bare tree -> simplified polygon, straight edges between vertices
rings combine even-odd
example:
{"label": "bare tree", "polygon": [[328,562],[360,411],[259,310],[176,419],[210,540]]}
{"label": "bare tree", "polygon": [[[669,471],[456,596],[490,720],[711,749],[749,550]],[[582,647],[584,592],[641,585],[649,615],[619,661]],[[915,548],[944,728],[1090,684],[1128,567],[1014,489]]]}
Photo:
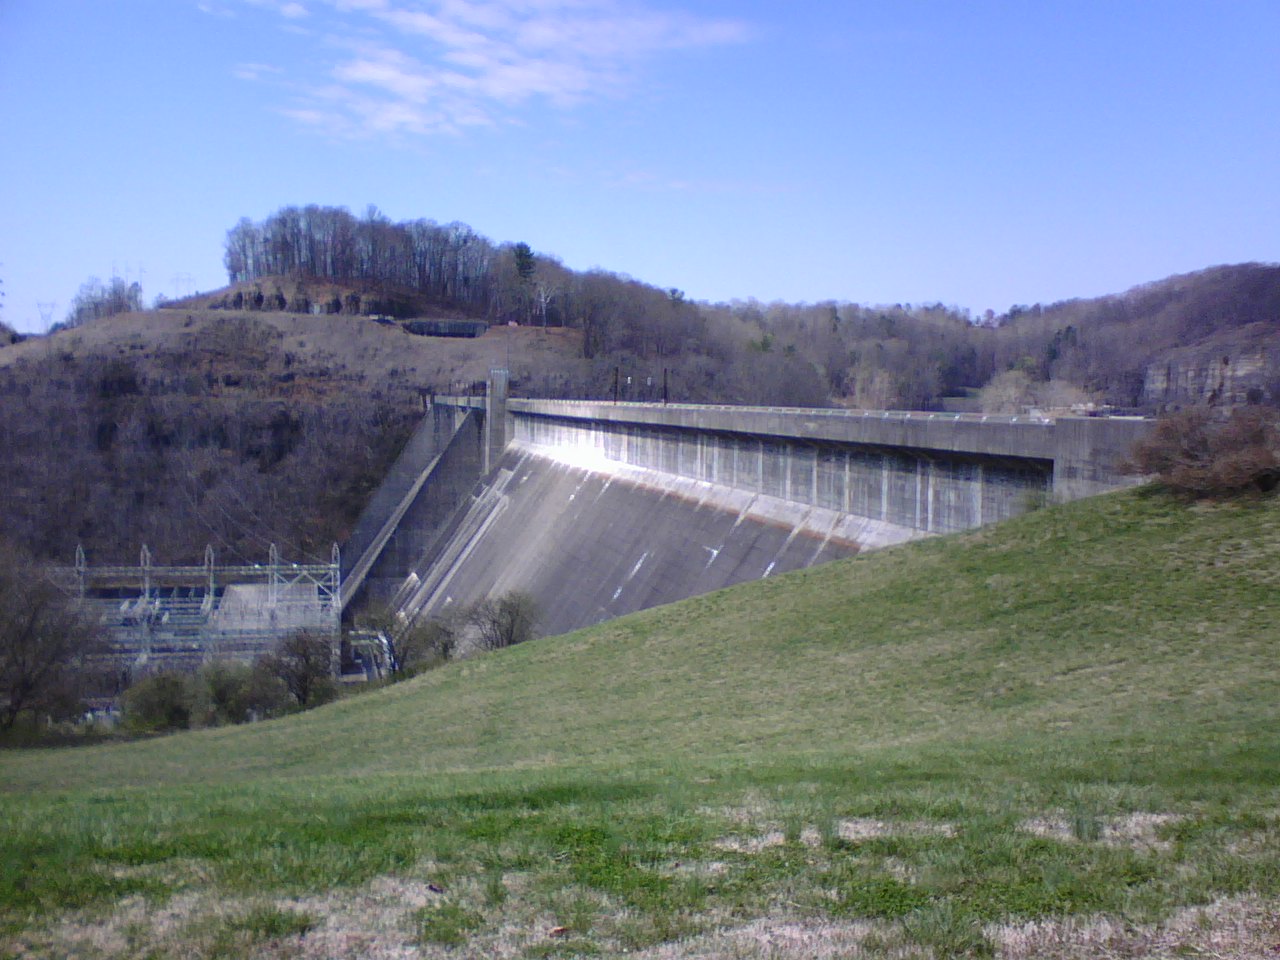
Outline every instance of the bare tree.
{"label": "bare tree", "polygon": [[467,623],[476,630],[478,646],[486,650],[496,650],[515,645],[535,638],[540,615],[536,602],[532,596],[523,592],[515,591],[496,598],[487,598],[474,604],[467,613]]}
{"label": "bare tree", "polygon": [[1032,384],[1030,378],[1022,369],[1011,369],[996,375],[980,392],[980,403],[982,412],[989,414],[1022,414],[1032,402]]}
{"label": "bare tree", "polygon": [[335,661],[335,648],[330,638],[302,629],[285,640],[275,652],[262,659],[264,666],[281,679],[298,705],[305,708],[317,705],[331,699],[336,690],[333,680]]}
{"label": "bare tree", "polygon": [[91,617],[51,580],[46,570],[8,544],[0,552],[4,558],[0,565],[0,729],[10,729],[24,711],[39,714],[71,713],[79,704],[81,686],[87,676],[87,658],[99,648],[99,632]]}
{"label": "bare tree", "polygon": [[68,313],[65,323],[67,327],[75,327],[87,322],[127,312],[143,310],[142,288],[137,282],[129,283],[119,277],[113,277],[109,284],[105,285],[95,277],[82,284]]}
{"label": "bare tree", "polygon": [[422,668],[450,660],[457,649],[459,638],[459,625],[452,617],[426,617],[416,620],[407,619],[395,611],[384,607],[365,611],[358,621],[360,627],[366,630],[375,631],[385,640],[389,662],[387,666],[392,676],[407,676]]}

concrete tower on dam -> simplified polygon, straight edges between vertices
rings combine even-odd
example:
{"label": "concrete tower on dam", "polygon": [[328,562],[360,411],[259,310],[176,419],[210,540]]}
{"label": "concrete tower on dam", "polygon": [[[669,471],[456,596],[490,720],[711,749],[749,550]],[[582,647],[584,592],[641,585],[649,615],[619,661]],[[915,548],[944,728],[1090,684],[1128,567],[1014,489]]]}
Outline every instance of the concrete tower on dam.
{"label": "concrete tower on dam", "polygon": [[342,600],[347,605],[360,593],[414,616],[437,614],[516,589],[533,594],[543,612],[545,632],[558,633],[659,604],[930,534],[960,531],[1015,516],[1047,501],[1077,499],[1127,484],[1116,463],[1151,426],[1148,421],[1094,418],[992,417],[947,414],[509,399],[505,371],[494,371],[486,397],[438,398],[359,523],[344,553]]}

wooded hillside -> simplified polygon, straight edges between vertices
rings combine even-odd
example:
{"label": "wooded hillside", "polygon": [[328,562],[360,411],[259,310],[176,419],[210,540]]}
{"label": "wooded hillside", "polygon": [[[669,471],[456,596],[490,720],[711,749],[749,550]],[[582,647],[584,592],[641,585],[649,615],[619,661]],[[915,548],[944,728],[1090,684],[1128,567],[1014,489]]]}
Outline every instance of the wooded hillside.
{"label": "wooded hillside", "polygon": [[[665,290],[607,270],[574,271],[523,243],[496,244],[463,224],[439,225],[427,219],[394,224],[372,208],[360,219],[341,208],[286,207],[259,223],[242,220],[227,236],[226,260],[230,281],[252,287],[210,305],[334,313],[386,313],[405,316],[427,309],[458,311],[497,324],[514,322],[580,330],[582,355],[650,377],[655,369],[683,366],[683,398],[756,403],[841,403],[870,408],[935,408],[943,398],[976,391],[1009,371],[988,404],[1060,406],[1062,399],[1151,412],[1196,402],[1278,402],[1280,356],[1266,338],[1280,329],[1280,266],[1259,264],[1225,266],[1147,284],[1115,296],[1020,306],[979,317],[942,303],[874,305],[829,301],[814,304],[692,303],[679,290]],[[314,277],[360,285],[365,293],[307,295]],[[579,394],[602,391],[599,376],[564,387]]]}
{"label": "wooded hillside", "polygon": [[[1027,306],[981,317],[942,304],[762,303],[752,300],[709,304],[603,269],[577,272],[522,243],[496,244],[462,224],[392,223],[372,209],[361,219],[337,208],[289,207],[258,223],[243,219],[226,237],[230,287],[148,311],[119,313],[90,301],[55,334],[0,348],[0,533],[42,558],[68,563],[81,543],[94,561],[132,562],[145,542],[161,562],[199,562],[207,542],[225,558],[257,562],[274,541],[287,558],[327,557],[330,543],[341,540],[421,412],[425,394],[463,389],[495,366],[510,367],[516,395],[607,398],[661,400],[665,382],[671,401],[937,409],[1115,408],[1153,413],[1199,403],[1223,406],[1280,401],[1280,266],[1255,264],[1220,267],[1151,283],[1111,297]],[[481,318],[490,328],[479,340],[416,336],[392,318]]]}

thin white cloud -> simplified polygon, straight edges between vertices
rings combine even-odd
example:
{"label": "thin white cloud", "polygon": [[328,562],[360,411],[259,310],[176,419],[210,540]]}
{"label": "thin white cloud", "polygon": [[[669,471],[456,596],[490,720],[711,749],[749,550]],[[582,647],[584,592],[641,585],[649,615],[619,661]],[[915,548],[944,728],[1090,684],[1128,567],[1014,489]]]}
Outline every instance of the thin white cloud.
{"label": "thin white cloud", "polygon": [[296,0],[244,0],[250,5],[271,10],[288,19],[299,19],[309,16],[309,11],[305,4]]}
{"label": "thin white cloud", "polygon": [[309,87],[292,87],[300,104],[283,112],[309,125],[324,125],[315,118],[327,115],[329,129],[347,136],[363,135],[454,133],[467,126],[513,121],[515,108],[539,100],[562,110],[593,100],[622,96],[636,89],[644,63],[663,54],[743,42],[751,32],[743,22],[653,9],[638,0],[309,0],[309,5],[281,0],[241,0],[274,11],[289,21],[308,15],[328,42],[316,53],[325,75],[313,79]]}
{"label": "thin white cloud", "polygon": [[250,81],[257,81],[269,76],[284,74],[283,68],[273,65],[257,63],[242,63],[234,66],[232,72],[237,78]]}

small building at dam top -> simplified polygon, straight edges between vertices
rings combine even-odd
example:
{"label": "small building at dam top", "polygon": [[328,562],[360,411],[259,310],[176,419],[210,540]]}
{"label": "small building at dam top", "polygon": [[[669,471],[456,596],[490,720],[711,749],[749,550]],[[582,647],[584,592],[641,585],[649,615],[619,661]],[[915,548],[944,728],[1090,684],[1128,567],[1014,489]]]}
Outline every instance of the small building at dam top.
{"label": "small building at dam top", "polygon": [[647,607],[921,536],[959,531],[1012,517],[1048,502],[1075,499],[1130,484],[1118,464],[1152,423],[1133,419],[980,416],[962,414],[508,399],[504,371],[495,371],[486,397],[436,397],[418,436],[395,469],[405,494],[381,496],[385,508],[361,521],[369,536],[344,548],[344,605],[361,592],[412,617],[434,615],[488,596],[519,590],[531,593],[544,610],[544,633],[561,632]]}

